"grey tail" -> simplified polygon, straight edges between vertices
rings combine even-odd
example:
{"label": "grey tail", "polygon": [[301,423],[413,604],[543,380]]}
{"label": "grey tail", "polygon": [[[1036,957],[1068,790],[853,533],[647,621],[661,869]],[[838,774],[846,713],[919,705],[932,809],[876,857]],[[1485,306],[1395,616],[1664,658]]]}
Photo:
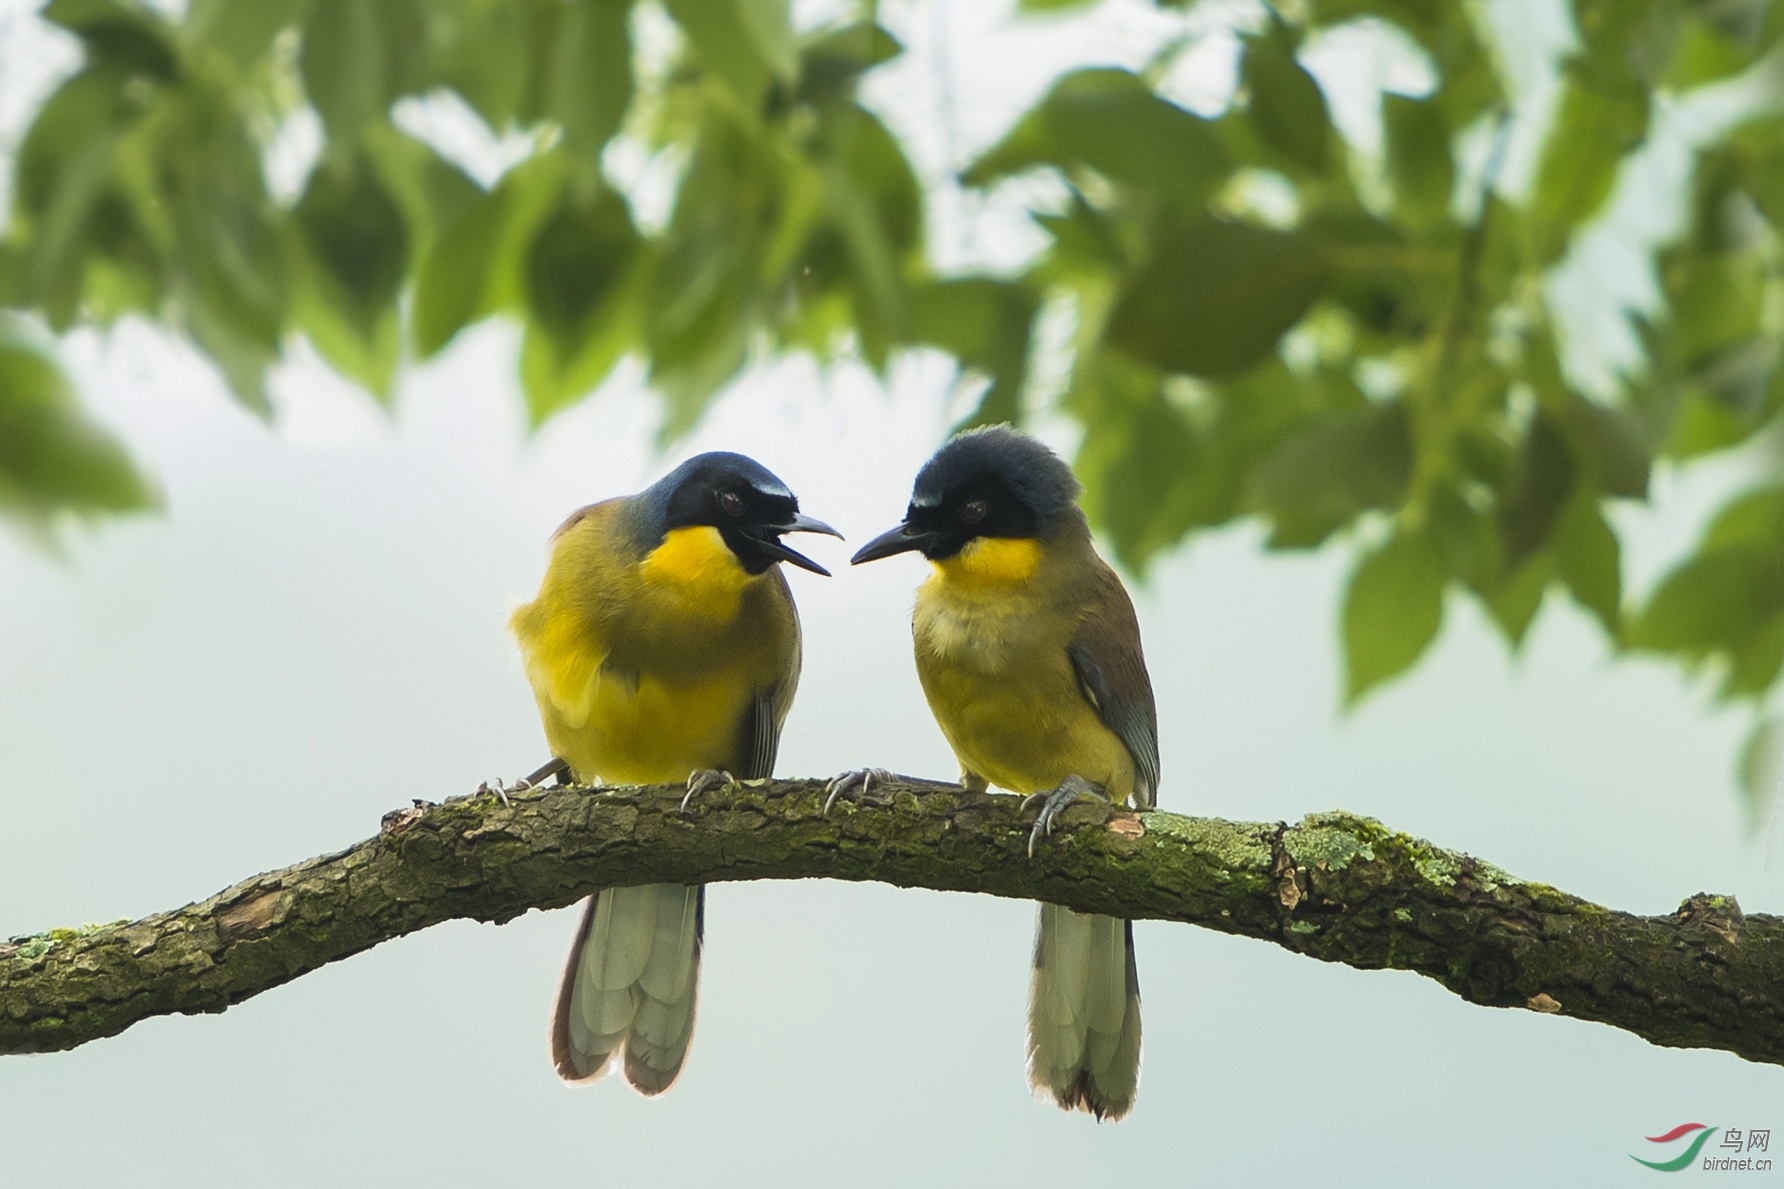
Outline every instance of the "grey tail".
{"label": "grey tail", "polygon": [[1100,1119],[1119,1120],[1133,1107],[1139,1078],[1141,1041],[1140,999],[1131,923],[1111,917],[1080,914],[1045,902],[1039,906],[1028,1034],[1029,1080],[1035,1091],[1049,1093],[1063,1110],[1085,1110]]}
{"label": "grey tail", "polygon": [[604,890],[591,898],[575,937],[558,992],[551,1034],[552,1057],[559,1076],[572,1083],[596,1080],[616,1064],[623,1067],[627,1081],[644,1095],[657,1095],[670,1088],[682,1068],[694,1027],[703,929],[704,888],[660,884]]}

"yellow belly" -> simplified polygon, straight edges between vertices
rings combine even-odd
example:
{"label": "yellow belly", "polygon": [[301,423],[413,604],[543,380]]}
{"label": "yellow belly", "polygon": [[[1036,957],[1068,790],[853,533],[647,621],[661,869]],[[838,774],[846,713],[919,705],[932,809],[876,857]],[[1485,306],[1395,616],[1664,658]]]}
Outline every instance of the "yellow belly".
{"label": "yellow belly", "polygon": [[701,681],[672,683],[640,674],[635,683],[624,675],[615,676],[597,668],[588,691],[586,719],[574,726],[556,703],[546,698],[538,699],[547,739],[554,753],[568,762],[578,779],[622,783],[653,783],[685,780],[691,772],[712,768],[731,768],[740,764],[740,730],[756,685],[738,670],[720,671]]}
{"label": "yellow belly", "polygon": [[1023,794],[1049,790],[1072,774],[1102,786],[1111,798],[1121,801],[1132,792],[1133,760],[1118,737],[1102,723],[1080,689],[1067,652],[1069,623],[1035,613],[1021,599],[963,589],[944,570],[920,590],[914,621],[917,667],[930,707],[964,770],[1004,789]]}
{"label": "yellow belly", "polygon": [[919,669],[931,709],[964,770],[1004,789],[1023,794],[1050,790],[1073,774],[1101,786],[1115,800],[1123,800],[1132,792],[1133,762],[1118,738],[1097,718],[1075,686],[1049,681],[1036,684],[988,683],[942,662],[934,662]]}

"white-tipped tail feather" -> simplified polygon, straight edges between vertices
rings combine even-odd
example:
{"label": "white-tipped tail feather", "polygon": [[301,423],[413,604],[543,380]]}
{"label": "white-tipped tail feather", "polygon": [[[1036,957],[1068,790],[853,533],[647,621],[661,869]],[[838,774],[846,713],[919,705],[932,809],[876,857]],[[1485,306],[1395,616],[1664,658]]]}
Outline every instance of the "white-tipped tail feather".
{"label": "white-tipped tail feather", "polygon": [[1141,1033],[1139,990],[1130,922],[1103,916],[1083,915],[1053,904],[1039,905],[1029,1024],[1029,1076],[1032,1087],[1050,1094],[1062,1108],[1087,1110],[1099,1119],[1119,1119],[1132,1108],[1139,1076]]}
{"label": "white-tipped tail feather", "polygon": [[643,1094],[654,1095],[668,1089],[680,1072],[694,1028],[703,920],[703,888],[674,885],[649,885],[605,890],[591,899],[575,938],[559,991],[552,1032],[553,1059],[560,1076],[575,1083],[600,1078],[616,1063],[623,1065],[628,1082]]}

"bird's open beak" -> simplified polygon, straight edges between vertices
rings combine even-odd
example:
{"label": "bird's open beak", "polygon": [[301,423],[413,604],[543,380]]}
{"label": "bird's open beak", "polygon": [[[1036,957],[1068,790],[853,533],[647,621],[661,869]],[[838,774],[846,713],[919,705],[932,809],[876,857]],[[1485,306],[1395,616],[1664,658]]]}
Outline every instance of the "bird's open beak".
{"label": "bird's open beak", "polygon": [[851,564],[856,565],[906,552],[924,550],[933,540],[933,534],[914,528],[906,522],[871,540],[851,558]]}
{"label": "bird's open beak", "polygon": [[799,512],[788,523],[772,526],[770,530],[774,535],[762,541],[762,548],[768,555],[826,577],[830,576],[830,572],[813,560],[787,546],[777,538],[780,534],[796,532],[818,533],[843,539],[842,534],[828,524]]}

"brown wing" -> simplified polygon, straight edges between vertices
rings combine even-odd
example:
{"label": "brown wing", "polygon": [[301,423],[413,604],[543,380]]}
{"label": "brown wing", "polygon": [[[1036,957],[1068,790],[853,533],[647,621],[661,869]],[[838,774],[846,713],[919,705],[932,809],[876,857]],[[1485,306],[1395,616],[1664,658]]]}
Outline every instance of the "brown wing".
{"label": "brown wing", "polygon": [[1121,739],[1133,758],[1135,770],[1133,797],[1136,807],[1149,808],[1155,804],[1160,776],[1155,702],[1143,656],[1137,619],[1130,599],[1116,574],[1100,561],[1091,600],[1068,651],[1082,691],[1095,708],[1101,721]]}

